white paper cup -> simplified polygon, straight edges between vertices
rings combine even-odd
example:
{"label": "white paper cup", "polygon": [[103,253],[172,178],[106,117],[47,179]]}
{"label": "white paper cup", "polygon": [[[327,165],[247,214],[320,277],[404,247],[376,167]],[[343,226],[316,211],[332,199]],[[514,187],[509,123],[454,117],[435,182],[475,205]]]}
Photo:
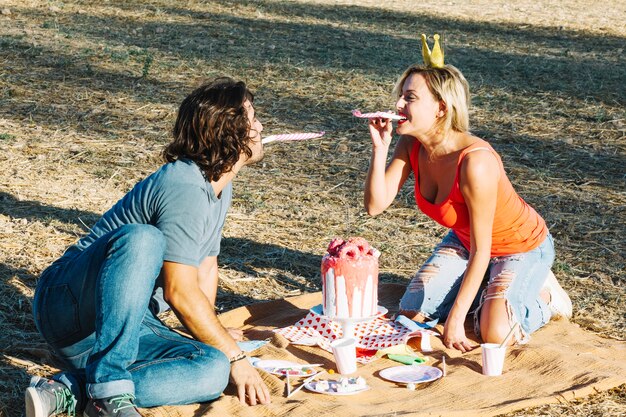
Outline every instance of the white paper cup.
{"label": "white paper cup", "polygon": [[489,376],[498,376],[502,374],[505,356],[507,347],[506,345],[500,348],[500,344],[494,343],[485,343],[481,344],[482,354],[482,374]]}
{"label": "white paper cup", "polygon": [[356,340],[352,338],[343,338],[331,342],[331,347],[339,373],[343,375],[348,375],[356,372],[357,365],[356,362]]}

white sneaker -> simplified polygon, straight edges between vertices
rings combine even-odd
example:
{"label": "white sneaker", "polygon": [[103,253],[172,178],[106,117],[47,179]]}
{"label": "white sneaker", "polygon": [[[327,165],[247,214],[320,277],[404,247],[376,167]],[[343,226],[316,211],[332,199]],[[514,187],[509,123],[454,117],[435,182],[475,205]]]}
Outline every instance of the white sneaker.
{"label": "white sneaker", "polygon": [[26,417],[47,417],[65,413],[74,417],[76,406],[76,399],[67,386],[60,382],[50,379],[43,378],[38,376],[32,376],[30,386],[26,389],[25,396],[25,401]]}
{"label": "white sneaker", "polygon": [[568,295],[558,282],[552,271],[549,271],[543,288],[549,292],[550,298],[548,305],[551,311],[551,318],[565,317],[569,319],[572,317],[572,303],[570,298]]}

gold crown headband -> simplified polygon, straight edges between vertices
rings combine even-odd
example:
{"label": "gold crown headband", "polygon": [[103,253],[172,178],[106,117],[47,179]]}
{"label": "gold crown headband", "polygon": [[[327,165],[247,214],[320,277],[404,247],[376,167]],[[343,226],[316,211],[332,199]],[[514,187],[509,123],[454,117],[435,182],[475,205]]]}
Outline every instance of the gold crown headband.
{"label": "gold crown headband", "polygon": [[440,36],[437,34],[433,35],[434,41],[432,53],[427,43],[427,38],[425,34],[421,34],[422,46],[422,55],[424,63],[427,67],[438,68],[443,68],[445,64],[444,63],[444,53],[439,43]]}

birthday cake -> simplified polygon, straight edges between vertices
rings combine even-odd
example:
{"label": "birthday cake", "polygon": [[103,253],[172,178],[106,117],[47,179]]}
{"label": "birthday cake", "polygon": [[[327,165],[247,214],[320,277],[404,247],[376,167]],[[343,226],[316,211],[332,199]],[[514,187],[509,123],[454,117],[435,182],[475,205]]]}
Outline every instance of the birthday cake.
{"label": "birthday cake", "polygon": [[323,257],[321,266],[323,301],[323,314],[330,318],[364,318],[376,315],[378,310],[378,300],[377,296],[378,284],[378,259],[381,253],[371,246],[364,238],[356,237],[347,241],[337,238],[331,241],[327,249],[328,253]]}

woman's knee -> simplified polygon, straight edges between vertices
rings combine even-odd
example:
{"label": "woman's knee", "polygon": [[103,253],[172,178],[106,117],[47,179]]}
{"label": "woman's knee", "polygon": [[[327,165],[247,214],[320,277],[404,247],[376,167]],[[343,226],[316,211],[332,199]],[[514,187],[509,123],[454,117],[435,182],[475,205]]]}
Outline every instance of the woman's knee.
{"label": "woman's knee", "polygon": [[[479,323],[480,337],[484,343],[500,343],[505,339],[509,332],[515,321],[514,315],[511,307],[508,301],[504,298],[492,298],[484,302],[480,310]],[[514,337],[510,339],[511,345],[518,338]]]}
{"label": "woman's knee", "polygon": [[428,260],[413,277],[400,301],[399,309],[408,314],[403,314],[415,321],[428,322],[436,318],[446,317],[452,305],[450,301],[456,297],[459,284],[463,277],[464,269],[463,265],[447,265],[444,259],[434,258]]}
{"label": "woman's knee", "polygon": [[[485,343],[495,343],[499,344],[503,342],[507,335],[510,329],[508,327],[501,324],[491,322],[489,323],[481,323],[481,340]],[[515,343],[515,339],[510,339],[509,344]]]}

